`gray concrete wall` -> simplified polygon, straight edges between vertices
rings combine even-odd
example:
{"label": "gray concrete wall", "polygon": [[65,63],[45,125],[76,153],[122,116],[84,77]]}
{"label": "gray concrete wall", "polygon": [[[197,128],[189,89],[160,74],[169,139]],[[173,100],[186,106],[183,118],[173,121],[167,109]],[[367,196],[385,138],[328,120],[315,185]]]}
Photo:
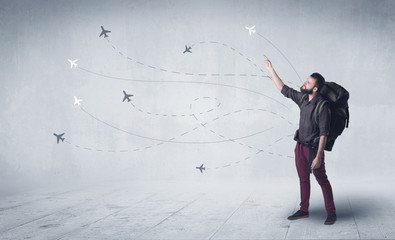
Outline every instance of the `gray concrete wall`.
{"label": "gray concrete wall", "polygon": [[[268,74],[263,65],[262,53],[268,56],[279,74],[290,86],[298,87],[311,72],[320,72],[327,80],[341,83],[350,93],[351,125],[338,140],[333,151],[327,155],[327,166],[330,177],[340,179],[358,178],[367,179],[389,176],[395,166],[392,153],[394,126],[394,57],[394,1],[1,1],[0,18],[1,63],[0,114],[0,184],[2,188],[34,185],[42,182],[63,183],[127,178],[149,180],[215,181],[232,179],[257,182],[282,178],[295,178],[292,134],[297,127],[298,107],[280,94],[269,79],[259,76]],[[122,101],[122,89],[131,93],[133,106]],[[65,133],[66,141],[57,145],[53,132]],[[107,39],[99,38],[101,24],[111,31]],[[211,170],[202,175],[194,168],[203,163]],[[73,95],[83,99],[82,108],[73,105]],[[256,34],[249,36],[245,26],[256,26]],[[67,59],[78,59],[78,67],[71,69]],[[186,44],[192,46],[192,53],[183,53]],[[173,138],[180,143],[162,142]],[[219,142],[244,137],[236,141]],[[209,121],[205,128],[200,125]],[[259,149],[266,151],[256,154]]]}

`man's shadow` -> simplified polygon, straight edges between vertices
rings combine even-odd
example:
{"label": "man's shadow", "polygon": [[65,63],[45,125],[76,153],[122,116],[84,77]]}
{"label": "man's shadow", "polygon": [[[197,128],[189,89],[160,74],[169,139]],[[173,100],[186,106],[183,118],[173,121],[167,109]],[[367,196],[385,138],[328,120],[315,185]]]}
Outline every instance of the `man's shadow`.
{"label": "man's shadow", "polygon": [[[351,197],[353,198],[341,197],[336,197],[335,200],[337,219],[343,221],[355,221],[358,219],[369,217],[378,217],[383,214],[384,209],[382,206],[384,199],[377,199],[371,196],[366,197],[362,196]],[[322,216],[327,214],[324,207],[322,201],[322,205],[318,206],[318,203],[310,207],[309,212],[309,218],[313,219],[322,220]]]}

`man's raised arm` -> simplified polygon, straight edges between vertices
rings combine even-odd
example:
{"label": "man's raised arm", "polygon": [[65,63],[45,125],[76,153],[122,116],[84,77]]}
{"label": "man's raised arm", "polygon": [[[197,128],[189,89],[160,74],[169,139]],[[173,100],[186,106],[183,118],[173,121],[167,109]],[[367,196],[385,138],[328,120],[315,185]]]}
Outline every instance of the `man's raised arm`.
{"label": "man's raised arm", "polygon": [[272,66],[272,65],[269,59],[268,59],[265,54],[264,57],[266,58],[265,63],[265,68],[269,71],[276,86],[279,91],[281,91],[284,85],[283,81],[281,80]]}

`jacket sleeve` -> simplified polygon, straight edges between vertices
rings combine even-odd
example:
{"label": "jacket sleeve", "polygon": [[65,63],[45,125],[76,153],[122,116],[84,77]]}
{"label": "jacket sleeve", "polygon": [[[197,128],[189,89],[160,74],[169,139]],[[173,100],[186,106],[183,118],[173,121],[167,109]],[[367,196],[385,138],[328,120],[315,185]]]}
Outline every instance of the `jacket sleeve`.
{"label": "jacket sleeve", "polygon": [[295,90],[296,89],[291,88],[286,85],[284,85],[281,91],[281,92],[285,97],[290,98],[300,107],[301,105],[302,95],[303,95],[302,93]]}

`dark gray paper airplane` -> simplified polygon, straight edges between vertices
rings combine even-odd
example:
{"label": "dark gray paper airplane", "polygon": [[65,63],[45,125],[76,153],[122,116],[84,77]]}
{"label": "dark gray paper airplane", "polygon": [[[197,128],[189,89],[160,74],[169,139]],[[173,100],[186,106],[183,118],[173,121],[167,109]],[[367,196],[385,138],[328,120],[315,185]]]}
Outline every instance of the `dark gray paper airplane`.
{"label": "dark gray paper airplane", "polygon": [[131,94],[128,94],[124,91],[123,90],[124,96],[122,103],[123,102],[126,100],[129,102],[131,101],[130,97],[135,96]]}
{"label": "dark gray paper airplane", "polygon": [[196,167],[196,169],[199,169],[202,174],[204,169],[205,171],[205,167],[202,166],[204,165],[203,163],[200,167]]}
{"label": "dark gray paper airplane", "polygon": [[65,138],[62,138],[62,136],[66,133],[58,134],[53,133],[55,137],[56,135],[57,139],[57,143],[58,145],[60,140],[63,142]]}
{"label": "dark gray paper airplane", "polygon": [[99,36],[100,38],[103,34],[105,39],[107,37],[109,36],[106,34],[111,32],[112,31],[106,30],[104,29],[102,25],[101,27],[102,31],[100,35]]}
{"label": "dark gray paper airplane", "polygon": [[185,52],[193,53],[190,51],[191,49],[190,45],[189,48],[186,44],[185,46],[185,51],[182,53],[187,53]]}

